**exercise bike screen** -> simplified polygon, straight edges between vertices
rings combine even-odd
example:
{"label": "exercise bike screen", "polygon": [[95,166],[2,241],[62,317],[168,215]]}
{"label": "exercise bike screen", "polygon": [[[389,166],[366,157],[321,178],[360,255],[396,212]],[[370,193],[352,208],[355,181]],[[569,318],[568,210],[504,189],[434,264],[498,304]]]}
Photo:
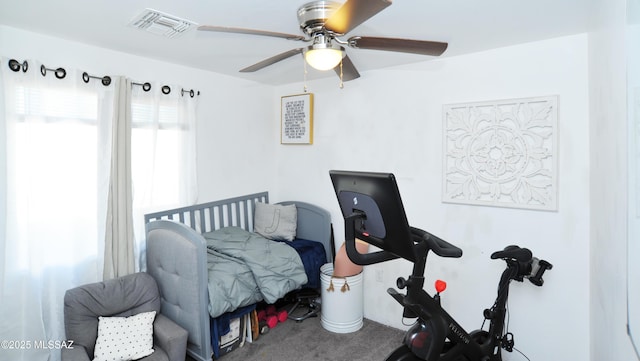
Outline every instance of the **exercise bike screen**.
{"label": "exercise bike screen", "polygon": [[417,259],[414,250],[414,244],[394,175],[390,173],[363,172],[331,170],[330,175],[342,213],[345,218],[356,212],[363,212],[366,216],[363,221],[357,220],[355,227],[356,236],[362,238],[362,240],[392,254],[406,259],[413,262]]}

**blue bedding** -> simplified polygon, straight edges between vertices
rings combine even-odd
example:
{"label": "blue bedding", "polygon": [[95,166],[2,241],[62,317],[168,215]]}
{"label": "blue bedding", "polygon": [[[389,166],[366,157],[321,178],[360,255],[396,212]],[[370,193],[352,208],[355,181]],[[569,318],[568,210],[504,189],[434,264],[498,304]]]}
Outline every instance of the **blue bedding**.
{"label": "blue bedding", "polygon": [[321,287],[320,274],[320,267],[326,263],[326,253],[323,245],[318,242],[297,238],[293,241],[279,241],[285,243],[294,248],[299,255],[301,259],[309,282],[303,287],[316,289]]}

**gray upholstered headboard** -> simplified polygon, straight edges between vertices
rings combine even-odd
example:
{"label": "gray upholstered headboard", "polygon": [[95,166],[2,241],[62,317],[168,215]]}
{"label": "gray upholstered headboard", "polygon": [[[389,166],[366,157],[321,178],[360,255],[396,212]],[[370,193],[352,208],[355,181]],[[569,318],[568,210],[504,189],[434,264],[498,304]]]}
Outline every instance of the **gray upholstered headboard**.
{"label": "gray upholstered headboard", "polygon": [[[211,361],[212,351],[208,307],[209,297],[207,288],[208,282],[208,271],[206,254],[206,242],[200,233],[207,232],[228,226],[237,226],[249,231],[253,231],[253,213],[256,201],[268,203],[268,192],[262,192],[244,196],[149,214],[145,215],[147,238],[147,272],[153,276],[158,284],[162,298],[162,313],[184,328],[189,332],[187,351],[192,358],[199,361]],[[295,204],[297,209],[297,237],[323,243],[327,257],[327,262],[332,262],[335,253],[332,236],[331,220],[329,212],[317,206],[304,202],[288,201],[280,204]]]}

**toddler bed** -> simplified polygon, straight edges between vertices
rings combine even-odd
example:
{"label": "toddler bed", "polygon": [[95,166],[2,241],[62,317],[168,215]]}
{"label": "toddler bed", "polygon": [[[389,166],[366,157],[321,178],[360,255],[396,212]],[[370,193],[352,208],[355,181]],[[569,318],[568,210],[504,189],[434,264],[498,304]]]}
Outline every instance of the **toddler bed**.
{"label": "toddler bed", "polygon": [[[332,261],[333,247],[330,214],[325,210],[309,203],[293,201],[278,203],[276,207],[268,205],[268,192],[262,192],[233,198],[164,211],[145,215],[147,239],[147,271],[156,279],[162,295],[162,310],[164,314],[189,332],[187,352],[193,358],[200,361],[211,360],[213,353],[211,338],[211,318],[233,310],[262,300],[271,303],[293,290],[302,287],[319,288],[319,266]],[[291,238],[290,219],[292,208],[295,240],[278,242],[268,241],[260,235]],[[264,259],[275,263],[261,264]],[[247,285],[254,278],[257,284]],[[237,292],[244,292],[242,296],[235,297]],[[282,220],[275,223],[271,220]]]}

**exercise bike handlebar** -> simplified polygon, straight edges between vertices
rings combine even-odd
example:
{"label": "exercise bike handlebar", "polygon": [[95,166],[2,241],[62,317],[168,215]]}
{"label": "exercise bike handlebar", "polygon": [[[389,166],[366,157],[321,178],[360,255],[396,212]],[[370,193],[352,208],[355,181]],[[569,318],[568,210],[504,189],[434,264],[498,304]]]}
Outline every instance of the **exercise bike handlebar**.
{"label": "exercise bike handlebar", "polygon": [[[345,246],[348,257],[355,263],[359,265],[369,265],[383,262],[394,259],[401,258],[397,254],[384,250],[363,254],[358,251],[355,246],[356,231],[355,230],[355,220],[364,216],[363,213],[355,212],[345,218]],[[413,227],[409,227],[411,238],[414,244],[423,243],[423,247],[418,247],[427,252],[430,250],[442,257],[447,257],[458,258],[462,256],[463,251],[459,248],[424,230]],[[366,234],[365,241],[377,240],[378,244],[373,245],[380,245],[381,240]]]}
{"label": "exercise bike handlebar", "polygon": [[545,260],[540,260],[534,257],[533,262],[531,276],[528,278],[530,282],[539,287],[544,284],[544,280],[542,277],[545,272],[553,268],[552,264]]}
{"label": "exercise bike handlebar", "polygon": [[419,239],[425,242],[430,250],[432,250],[437,256],[443,257],[458,258],[462,256],[463,252],[461,249],[447,242],[428,232],[414,227],[410,227],[411,232],[414,237]]}

